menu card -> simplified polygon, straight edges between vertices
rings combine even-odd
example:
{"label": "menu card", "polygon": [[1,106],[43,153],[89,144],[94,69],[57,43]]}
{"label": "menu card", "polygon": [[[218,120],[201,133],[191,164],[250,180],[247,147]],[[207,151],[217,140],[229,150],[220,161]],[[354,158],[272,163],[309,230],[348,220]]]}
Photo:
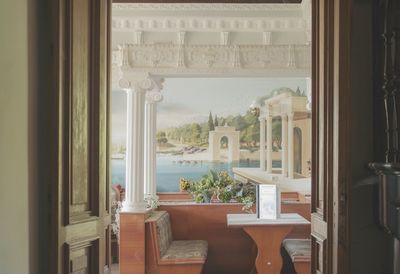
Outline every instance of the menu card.
{"label": "menu card", "polygon": [[259,184],[261,185],[257,185],[257,192],[256,196],[257,202],[256,204],[257,218],[262,219],[276,219],[280,217],[280,210],[281,212],[280,205],[281,205],[280,200],[280,193],[279,188],[275,185]]}

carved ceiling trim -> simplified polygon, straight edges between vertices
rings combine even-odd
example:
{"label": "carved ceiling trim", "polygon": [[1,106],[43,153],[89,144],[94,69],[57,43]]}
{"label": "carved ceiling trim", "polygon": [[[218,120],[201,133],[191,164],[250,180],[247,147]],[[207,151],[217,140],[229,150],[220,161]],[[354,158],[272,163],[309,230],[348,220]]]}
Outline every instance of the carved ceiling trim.
{"label": "carved ceiling trim", "polygon": [[296,74],[305,76],[310,74],[311,66],[311,47],[307,45],[206,45],[186,45],[164,44],[144,44],[140,45],[130,44],[124,44],[112,52],[113,78],[113,82],[119,81],[115,78],[124,78],[124,75],[129,75],[139,73],[147,73],[157,75],[192,74],[233,74],[235,75],[256,73],[268,75],[272,72],[279,72],[281,77],[288,76],[292,76]]}
{"label": "carved ceiling trim", "polygon": [[272,18],[244,18],[238,17],[234,18],[196,17],[141,17],[125,17],[115,16],[112,21],[112,25],[113,31],[136,31],[140,30],[145,31],[156,31],[161,32],[170,31],[174,31],[174,32],[183,30],[188,31],[220,31],[224,30],[231,31],[247,31],[251,32],[258,31],[305,31],[307,27],[306,21],[302,17]]}
{"label": "carved ceiling trim", "polygon": [[113,10],[123,10],[146,11],[203,11],[207,10],[220,11],[275,11],[280,11],[297,10],[301,9],[302,4],[237,4],[229,3],[231,4],[223,3],[157,3],[113,3],[112,6]]}

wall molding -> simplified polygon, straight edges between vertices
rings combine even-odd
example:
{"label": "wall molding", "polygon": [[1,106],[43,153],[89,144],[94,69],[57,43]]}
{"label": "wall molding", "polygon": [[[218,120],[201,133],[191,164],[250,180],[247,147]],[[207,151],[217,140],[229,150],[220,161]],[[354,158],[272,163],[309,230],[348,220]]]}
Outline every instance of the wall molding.
{"label": "wall molding", "polygon": [[201,16],[195,17],[190,17],[150,16],[114,16],[112,20],[112,27],[113,31],[130,31],[176,32],[183,31],[200,31],[204,32],[215,31],[249,32],[278,31],[307,31],[308,27],[308,23],[301,17],[270,17],[266,18],[250,17],[205,17]]}
{"label": "wall molding", "polygon": [[162,3],[164,4],[156,3],[113,3],[112,6],[113,10],[122,10],[127,11],[131,10],[136,11],[203,11],[207,10],[220,11],[275,11],[296,11],[301,9],[302,4],[254,4],[214,3]]}
{"label": "wall molding", "polygon": [[211,74],[215,73],[240,75],[241,74],[256,74],[268,76],[272,71],[279,72],[279,76],[284,77],[288,77],[296,75],[304,77],[309,77],[311,70],[311,45],[189,45],[178,45],[170,43],[168,44],[124,44],[120,45],[112,52],[113,82],[120,87],[118,83],[128,75],[144,73],[159,75],[196,74]]}
{"label": "wall molding", "polygon": [[311,64],[310,57],[311,53],[311,49],[310,45],[178,45],[170,43],[162,43],[158,44],[143,44],[139,45],[131,44],[125,44],[119,45],[118,49],[114,49],[112,53],[112,62],[113,68],[119,68],[123,70],[135,69],[170,68],[176,68],[183,67],[188,69],[193,68],[233,68],[250,69],[258,68],[262,69],[267,68],[310,68]]}

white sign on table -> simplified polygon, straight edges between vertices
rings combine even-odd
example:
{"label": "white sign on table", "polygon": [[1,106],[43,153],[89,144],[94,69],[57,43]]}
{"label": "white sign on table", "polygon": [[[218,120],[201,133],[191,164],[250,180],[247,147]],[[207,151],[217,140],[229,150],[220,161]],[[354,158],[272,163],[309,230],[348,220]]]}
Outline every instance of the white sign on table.
{"label": "white sign on table", "polygon": [[281,206],[280,199],[280,193],[279,188],[275,185],[259,184],[261,185],[257,185],[257,193],[256,197],[257,201],[256,207],[257,213],[257,218],[262,219],[276,219],[280,217],[280,210],[281,212],[280,204]]}

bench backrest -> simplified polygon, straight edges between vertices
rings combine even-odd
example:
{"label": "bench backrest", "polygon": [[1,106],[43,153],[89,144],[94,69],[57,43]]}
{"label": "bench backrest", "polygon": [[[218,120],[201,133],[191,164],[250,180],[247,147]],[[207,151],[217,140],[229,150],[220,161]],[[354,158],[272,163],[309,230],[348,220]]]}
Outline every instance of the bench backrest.
{"label": "bench backrest", "polygon": [[156,227],[159,246],[160,256],[161,258],[166,252],[173,240],[171,227],[170,218],[168,213],[164,211],[160,215],[156,220]]}

